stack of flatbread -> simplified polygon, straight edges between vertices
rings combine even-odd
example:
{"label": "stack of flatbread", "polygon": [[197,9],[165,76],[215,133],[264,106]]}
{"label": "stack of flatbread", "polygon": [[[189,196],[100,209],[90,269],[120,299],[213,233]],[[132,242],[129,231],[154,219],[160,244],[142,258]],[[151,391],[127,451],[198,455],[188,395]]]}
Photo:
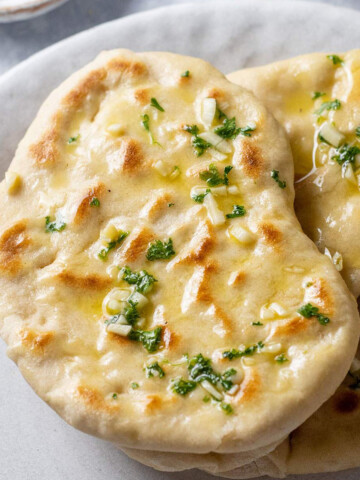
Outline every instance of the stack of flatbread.
{"label": "stack of flatbread", "polygon": [[177,471],[196,467],[219,476],[237,478],[337,470],[358,465],[360,408],[360,361],[355,358],[360,329],[356,298],[360,293],[360,264],[356,243],[360,232],[360,111],[358,107],[360,53],[310,55],[260,68],[235,72],[228,79],[204,60],[167,53],[134,53],[123,49],[102,53],[96,60],[72,76],[49,96],[23,139],[0,187],[3,206],[0,222],[0,333],[7,343],[9,355],[38,394],[72,426],[115,443],[131,457],[160,470]]}

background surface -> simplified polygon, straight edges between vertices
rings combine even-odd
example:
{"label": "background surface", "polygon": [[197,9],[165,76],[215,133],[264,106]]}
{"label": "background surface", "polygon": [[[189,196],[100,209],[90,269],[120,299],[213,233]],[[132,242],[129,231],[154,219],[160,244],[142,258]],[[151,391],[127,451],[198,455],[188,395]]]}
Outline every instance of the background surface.
{"label": "background surface", "polygon": [[[141,11],[167,5],[185,3],[190,0],[70,0],[66,4],[41,17],[9,24],[0,24],[0,75],[14,65],[40,50],[58,41],[83,30],[110,20]],[[327,0],[326,3],[360,9],[360,0]],[[206,3],[206,0],[192,0],[196,3]],[[321,0],[308,0],[310,4]],[[286,0],[290,3],[298,0]],[[162,27],[154,26],[154,30]],[[338,30],[340,34],[343,26]]]}
{"label": "background surface", "polygon": [[[268,16],[262,11],[254,11],[249,22],[246,16],[250,9],[237,13],[233,21],[229,21],[229,11],[218,11],[215,20],[208,8],[191,12],[192,27],[183,21],[181,27],[171,25],[171,18],[153,17],[150,23],[143,17],[134,32],[132,21],[126,23],[126,28],[109,27],[65,44],[43,54],[0,79],[0,178],[11,160],[15,147],[42,100],[60,79],[95,55],[98,48],[108,48],[124,42],[136,49],[161,47],[207,57],[228,72],[243,65],[251,65],[289,56],[305,51],[330,49],[339,50],[360,46],[360,11],[354,16],[352,12],[342,14],[321,4],[314,12],[315,0],[308,1],[309,9],[303,7],[290,18],[298,0],[286,0],[287,8]],[[129,459],[109,443],[88,436],[70,427],[39,399],[24,380],[14,364],[6,358],[4,343],[0,341],[0,480],[7,480],[149,480],[212,480],[216,478],[197,471],[173,474],[155,472]],[[138,11],[166,5],[186,3],[182,0],[70,0],[65,5],[46,15],[31,20],[10,24],[0,24],[0,74],[20,61],[55,42],[95,25]],[[294,480],[359,480],[360,474],[359,470],[319,476],[314,475],[288,478]],[[360,0],[331,0],[332,4],[360,8]],[[197,37],[194,33],[201,19],[206,22]],[[233,0],[234,4],[247,4],[246,0]],[[240,49],[245,35],[247,40],[244,48]],[[264,0],[267,5],[273,4],[273,0]],[[213,19],[212,30],[207,31]],[[236,54],[237,65],[232,64]],[[196,0],[198,5],[206,0]]]}

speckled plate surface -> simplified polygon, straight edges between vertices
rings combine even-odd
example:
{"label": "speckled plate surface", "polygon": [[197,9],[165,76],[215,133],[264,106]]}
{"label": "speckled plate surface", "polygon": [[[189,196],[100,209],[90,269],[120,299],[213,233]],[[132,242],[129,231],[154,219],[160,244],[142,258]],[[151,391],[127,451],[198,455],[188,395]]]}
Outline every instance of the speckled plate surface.
{"label": "speckled plate surface", "polygon": [[55,8],[66,2],[68,0],[0,0],[0,22],[9,22],[21,20],[24,20],[28,18],[46,13],[46,12]]}
{"label": "speckled plate surface", "polygon": [[[182,5],[145,12],[108,23],[74,36],[39,53],[0,77],[0,174],[4,173],[25,130],[48,93],[73,71],[90,61],[100,50],[122,47],[138,50],[166,50],[205,58],[227,73],[243,67],[258,65],[313,51],[342,51],[360,46],[360,12],[312,2],[289,2],[285,0],[221,0],[221,1]],[[9,480],[63,480],[69,478],[73,480],[136,480],[142,478],[149,480],[210,480],[216,478],[197,471],[173,474],[156,472],[129,459],[112,445],[72,429],[38,398],[26,384],[17,369],[5,356],[5,346],[0,343],[0,420],[1,430],[0,453],[0,479]],[[360,480],[360,469],[340,473],[287,477],[292,480]]]}

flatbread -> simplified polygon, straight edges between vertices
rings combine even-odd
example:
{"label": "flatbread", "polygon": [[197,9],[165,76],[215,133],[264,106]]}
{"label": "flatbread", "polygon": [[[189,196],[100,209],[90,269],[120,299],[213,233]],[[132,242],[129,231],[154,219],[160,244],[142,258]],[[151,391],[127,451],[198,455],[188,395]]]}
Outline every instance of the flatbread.
{"label": "flatbread", "polygon": [[293,175],[290,149],[281,127],[254,96],[240,87],[230,84],[217,70],[201,60],[164,53],[137,54],[120,50],[105,53],[60,86],[47,100],[20,145],[1,189],[3,208],[0,231],[1,333],[8,345],[8,352],[35,391],[69,423],[84,431],[109,440],[122,447],[193,454],[252,452],[253,458],[278,443],[329,398],[345,374],[354,355],[359,331],[356,305],[336,269],[302,232],[293,211]]}
{"label": "flatbread", "polygon": [[[344,134],[348,143],[357,147],[356,127],[360,124],[360,112],[358,105],[360,83],[359,79],[360,49],[336,56],[319,53],[302,56],[262,67],[239,71],[229,75],[229,79],[251,90],[265,103],[284,126],[289,136],[294,157],[295,175],[299,179],[307,174],[312,164],[314,141],[321,126],[313,112],[325,102],[338,99],[341,104],[339,110],[329,110],[329,116],[339,131]],[[284,444],[270,455],[257,461],[243,470],[239,469],[222,475],[231,478],[250,478],[243,475],[257,476],[262,475],[282,476],[293,473],[314,473],[340,470],[359,466],[360,444],[360,395],[355,374],[347,376],[335,395],[308,420],[296,430]],[[355,296],[359,297],[359,251],[357,241],[359,235],[360,195],[356,185],[342,177],[342,167],[330,157],[337,153],[317,139],[315,143],[321,148],[322,154],[317,149],[317,163],[320,159],[324,164],[317,164],[317,169],[303,181],[295,183],[296,195],[295,204],[298,217],[305,231],[316,243],[322,252],[326,247],[333,256],[336,251],[342,255],[343,263],[342,275]],[[327,93],[313,100],[314,92]],[[274,464],[281,467],[274,469]]]}

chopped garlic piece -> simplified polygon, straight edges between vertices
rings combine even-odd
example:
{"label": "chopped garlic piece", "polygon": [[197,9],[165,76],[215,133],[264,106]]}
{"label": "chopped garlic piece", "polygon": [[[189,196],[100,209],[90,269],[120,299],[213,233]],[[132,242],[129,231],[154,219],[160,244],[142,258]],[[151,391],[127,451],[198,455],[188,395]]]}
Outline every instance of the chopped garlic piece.
{"label": "chopped garlic piece", "polygon": [[215,133],[210,131],[205,132],[201,133],[198,136],[215,147],[218,150],[223,153],[229,153],[232,151],[231,147],[228,142],[221,137]]}
{"label": "chopped garlic piece", "polygon": [[345,163],[342,168],[342,177],[344,178],[355,185],[357,185],[358,184],[351,164],[349,163]]}
{"label": "chopped garlic piece", "polygon": [[236,185],[232,185],[228,187],[227,186],[228,193],[232,195],[240,194],[239,193],[239,189]]}
{"label": "chopped garlic piece", "polygon": [[119,270],[117,266],[115,265],[111,265],[107,267],[106,272],[113,280],[118,280]]}
{"label": "chopped garlic piece", "polygon": [[102,239],[105,243],[109,243],[117,240],[119,233],[116,227],[111,223],[101,231],[100,235],[101,241]]}
{"label": "chopped garlic piece", "polygon": [[15,172],[9,171],[8,170],[5,174],[5,181],[7,185],[7,192],[10,194],[14,194],[18,190],[21,185],[21,179],[20,175]]}
{"label": "chopped garlic piece", "polygon": [[324,122],[321,127],[319,133],[324,140],[330,144],[335,147],[339,147],[339,146],[345,138],[344,135],[339,132],[332,124],[328,122]]}
{"label": "chopped garlic piece", "polygon": [[229,235],[236,239],[239,242],[245,245],[248,245],[255,242],[257,240],[256,239],[255,235],[247,230],[239,224],[234,224],[229,227],[228,230]]}
{"label": "chopped garlic piece", "polygon": [[234,384],[227,392],[228,395],[235,395],[238,391],[240,387],[238,384]]}
{"label": "chopped garlic piece", "polygon": [[123,336],[127,336],[130,332],[132,328],[131,325],[124,325],[116,323],[112,323],[107,325],[106,330],[113,333]]}
{"label": "chopped garlic piece", "polygon": [[343,269],[343,259],[342,255],[338,252],[334,252],[336,253],[332,256],[329,250],[325,246],[324,253],[332,262],[337,270],[340,271]]}
{"label": "chopped garlic piece", "polygon": [[303,267],[293,266],[287,266],[289,267],[284,267],[283,270],[288,272],[295,273],[303,273],[305,271]]}
{"label": "chopped garlic piece", "polygon": [[205,380],[202,383],[201,381],[201,386],[216,399],[220,401],[221,399],[222,401],[223,396],[209,381]]}
{"label": "chopped garlic piece", "polygon": [[227,190],[226,186],[220,186],[218,187],[212,187],[211,190],[211,194],[215,196],[223,196],[227,195]]}
{"label": "chopped garlic piece", "polygon": [[276,343],[272,344],[268,344],[264,346],[261,350],[261,353],[277,353],[281,351],[282,349],[282,344],[280,343]]}
{"label": "chopped garlic piece", "polygon": [[107,132],[112,134],[115,135],[120,135],[125,133],[125,129],[123,125],[114,123],[114,124],[109,125],[106,130]]}
{"label": "chopped garlic piece", "polygon": [[202,105],[201,118],[203,123],[206,128],[208,128],[211,126],[215,116],[216,110],[216,100],[213,98],[206,98],[202,100]]}
{"label": "chopped garlic piece", "polygon": [[106,307],[107,312],[110,314],[115,314],[120,313],[123,307],[123,303],[121,301],[114,299],[110,299],[107,304]]}
{"label": "chopped garlic piece", "polygon": [[132,302],[136,303],[137,308],[140,309],[142,308],[148,303],[148,299],[143,295],[140,292],[134,291],[129,298]]}
{"label": "chopped garlic piece", "polygon": [[275,318],[276,316],[280,317],[284,317],[288,315],[288,312],[278,303],[274,302],[269,305],[263,305],[260,310],[260,318],[263,320],[267,320]]}
{"label": "chopped garlic piece", "polygon": [[128,299],[131,292],[129,289],[113,288],[106,296],[103,301],[102,305],[102,309],[104,316],[114,315],[115,314],[120,313],[124,305],[124,302]]}
{"label": "chopped garlic piece", "polygon": [[208,152],[212,157],[213,160],[221,162],[227,159],[227,155],[220,152],[212,148],[211,147],[208,151]]}
{"label": "chopped garlic piece", "polygon": [[217,226],[221,225],[225,223],[225,216],[223,212],[219,209],[215,199],[214,198],[212,194],[213,193],[209,193],[205,196],[204,201],[204,203],[207,209],[209,218],[213,225]]}
{"label": "chopped garlic piece", "polygon": [[171,166],[165,164],[163,161],[159,160],[153,166],[158,172],[161,175],[165,177],[171,174],[172,172],[172,167],[169,167]]}

